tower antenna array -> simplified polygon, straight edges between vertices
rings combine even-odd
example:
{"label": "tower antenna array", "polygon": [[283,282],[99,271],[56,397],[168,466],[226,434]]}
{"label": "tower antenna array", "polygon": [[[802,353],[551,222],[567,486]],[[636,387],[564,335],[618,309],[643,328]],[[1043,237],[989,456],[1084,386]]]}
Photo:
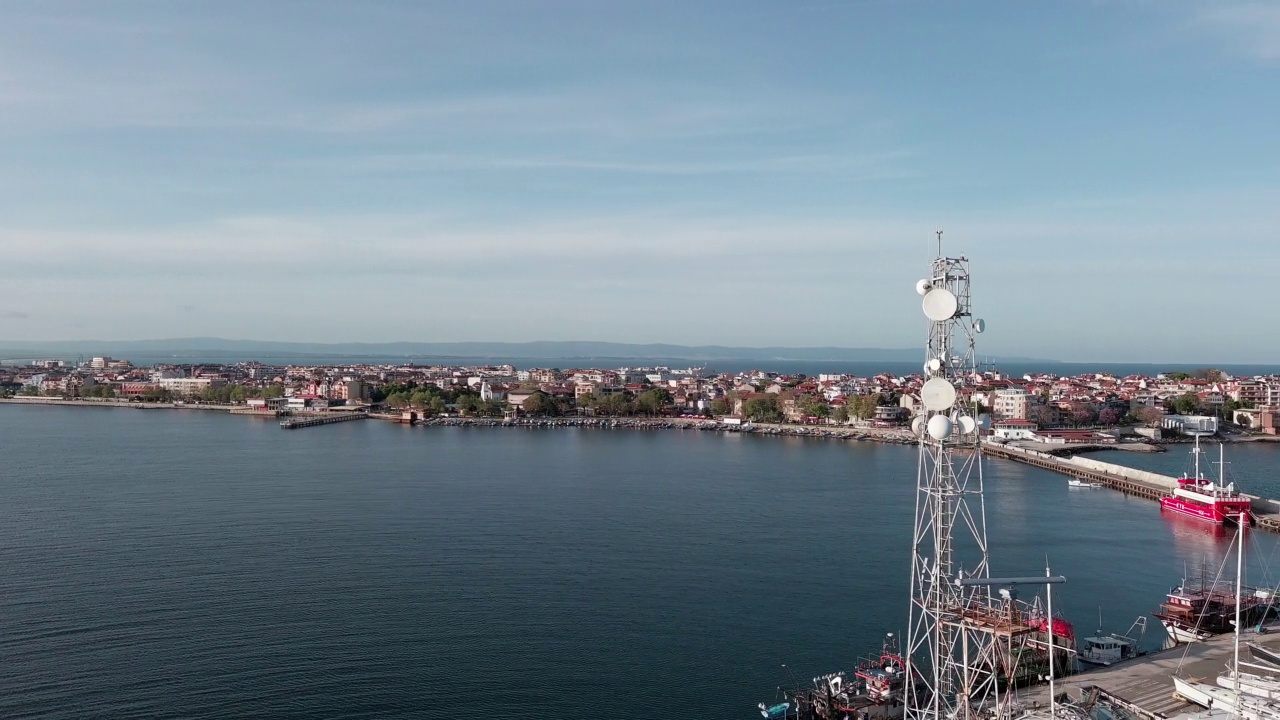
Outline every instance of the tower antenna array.
{"label": "tower antenna array", "polygon": [[906,664],[908,672],[905,706],[907,720],[968,720],[980,713],[999,712],[1000,698],[996,684],[1000,668],[999,628],[1017,633],[1002,616],[1003,603],[992,599],[990,585],[980,581],[990,577],[979,428],[987,422],[961,403],[958,392],[975,373],[975,339],[985,326],[972,315],[968,258],[943,255],[941,229],[936,231],[938,249],[929,277],[916,283],[929,324],[920,405],[911,427],[920,440]]}

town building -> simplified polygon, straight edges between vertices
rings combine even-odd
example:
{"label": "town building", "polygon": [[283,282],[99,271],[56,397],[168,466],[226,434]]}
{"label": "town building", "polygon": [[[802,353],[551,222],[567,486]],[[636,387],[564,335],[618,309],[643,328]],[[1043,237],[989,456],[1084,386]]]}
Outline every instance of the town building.
{"label": "town building", "polygon": [[1022,388],[1006,388],[995,391],[991,402],[993,416],[996,420],[1017,419],[1027,419],[1030,402],[1029,394]]}

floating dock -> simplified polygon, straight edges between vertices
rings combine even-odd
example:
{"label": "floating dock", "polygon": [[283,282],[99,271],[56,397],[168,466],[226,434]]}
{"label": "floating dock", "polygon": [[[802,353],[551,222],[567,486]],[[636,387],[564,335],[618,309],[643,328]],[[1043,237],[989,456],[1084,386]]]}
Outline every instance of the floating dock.
{"label": "floating dock", "polygon": [[[1156,501],[1170,493],[1177,485],[1176,478],[1082,457],[1064,458],[1033,450],[995,443],[983,442],[983,452],[986,456],[1019,462],[1055,472],[1134,496]],[[1245,494],[1250,500],[1257,528],[1280,533],[1280,501]]]}
{"label": "floating dock", "polygon": [[288,418],[279,422],[282,429],[295,429],[365,419],[369,416],[364,413],[345,413],[338,414]]}

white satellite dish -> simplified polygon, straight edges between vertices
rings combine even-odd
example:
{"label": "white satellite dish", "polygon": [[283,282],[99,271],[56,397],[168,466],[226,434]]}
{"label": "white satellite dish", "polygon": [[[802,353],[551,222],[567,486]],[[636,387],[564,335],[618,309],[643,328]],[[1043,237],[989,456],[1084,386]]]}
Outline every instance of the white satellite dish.
{"label": "white satellite dish", "polygon": [[976,333],[983,333],[985,330],[985,321],[982,319],[976,319],[973,326]]}
{"label": "white satellite dish", "polygon": [[981,429],[986,430],[990,428],[992,423],[992,417],[988,414],[979,414],[977,419],[978,425]]}
{"label": "white satellite dish", "polygon": [[934,415],[928,422],[927,427],[929,435],[934,439],[939,441],[944,440],[952,434],[953,425],[950,419],[943,415]]}
{"label": "white satellite dish", "polygon": [[930,319],[937,322],[945,321],[955,316],[959,308],[958,301],[954,294],[944,288],[934,288],[925,295],[923,301],[924,314]]}
{"label": "white satellite dish", "polygon": [[924,296],[933,288],[932,283],[926,279],[921,279],[916,284],[916,290],[919,295]]}
{"label": "white satellite dish", "polygon": [[965,434],[965,435],[973,433],[977,427],[977,421],[972,417],[967,415],[963,415],[958,418],[958,422],[961,434]]}
{"label": "white satellite dish", "polygon": [[911,423],[912,434],[919,437],[923,432],[925,427],[926,421],[923,416],[918,416]]}
{"label": "white satellite dish", "polygon": [[957,397],[956,389],[948,380],[939,377],[928,380],[922,387],[920,397],[922,402],[929,411],[940,412],[950,409],[955,404]]}
{"label": "white satellite dish", "polygon": [[941,370],[943,366],[943,361],[938,358],[933,358],[928,361],[927,365],[927,369],[933,372],[937,372]]}

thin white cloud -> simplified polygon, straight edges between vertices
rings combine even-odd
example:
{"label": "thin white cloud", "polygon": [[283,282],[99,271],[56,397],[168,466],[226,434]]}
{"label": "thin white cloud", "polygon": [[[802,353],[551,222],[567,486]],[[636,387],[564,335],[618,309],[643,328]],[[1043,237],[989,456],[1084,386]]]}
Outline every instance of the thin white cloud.
{"label": "thin white cloud", "polygon": [[1253,2],[1249,3],[1236,3],[1197,5],[1192,21],[1195,26],[1218,35],[1232,52],[1266,62],[1280,61],[1280,2]]}

